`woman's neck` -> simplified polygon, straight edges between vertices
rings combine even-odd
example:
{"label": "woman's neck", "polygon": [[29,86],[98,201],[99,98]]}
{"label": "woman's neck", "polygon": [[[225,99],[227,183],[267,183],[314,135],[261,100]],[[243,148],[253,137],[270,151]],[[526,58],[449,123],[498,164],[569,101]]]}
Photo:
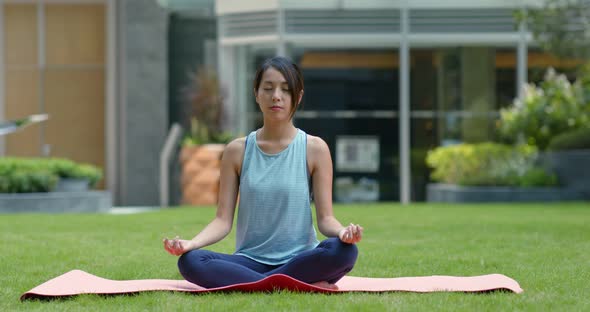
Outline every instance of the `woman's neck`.
{"label": "woman's neck", "polygon": [[292,122],[283,122],[279,123],[265,123],[259,132],[259,140],[279,142],[286,140],[289,140],[295,136],[297,130]]}

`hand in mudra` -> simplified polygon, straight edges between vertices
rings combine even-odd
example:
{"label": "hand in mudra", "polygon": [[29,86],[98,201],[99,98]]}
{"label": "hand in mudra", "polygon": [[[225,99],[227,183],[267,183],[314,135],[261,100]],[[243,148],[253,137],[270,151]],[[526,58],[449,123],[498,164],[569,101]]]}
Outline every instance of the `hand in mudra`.
{"label": "hand in mudra", "polygon": [[164,247],[167,252],[173,255],[178,256],[179,256],[192,249],[191,246],[191,241],[189,240],[185,240],[181,239],[177,236],[173,239],[164,238],[163,241]]}
{"label": "hand in mudra", "polygon": [[338,236],[341,241],[345,243],[352,244],[354,244],[360,241],[362,237],[363,227],[357,224],[355,225],[351,223],[350,225],[344,228],[339,232]]}

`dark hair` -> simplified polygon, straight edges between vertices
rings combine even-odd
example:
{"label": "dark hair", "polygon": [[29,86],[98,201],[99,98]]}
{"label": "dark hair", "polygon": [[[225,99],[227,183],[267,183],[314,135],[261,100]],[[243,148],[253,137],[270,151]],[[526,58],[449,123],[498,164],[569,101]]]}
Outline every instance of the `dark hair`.
{"label": "dark hair", "polygon": [[291,97],[292,105],[290,115],[292,118],[299,105],[299,96],[303,90],[304,86],[303,76],[298,66],[288,58],[278,56],[268,59],[266,59],[258,69],[255,75],[254,82],[254,91],[257,92],[261,83],[262,77],[265,71],[272,67],[281,73],[286,80],[288,85]]}

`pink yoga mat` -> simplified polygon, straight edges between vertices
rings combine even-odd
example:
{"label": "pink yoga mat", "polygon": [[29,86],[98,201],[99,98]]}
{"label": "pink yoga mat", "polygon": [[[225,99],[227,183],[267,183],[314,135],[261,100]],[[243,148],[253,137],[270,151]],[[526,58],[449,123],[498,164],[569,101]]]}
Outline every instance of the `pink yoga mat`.
{"label": "pink yoga mat", "polygon": [[387,278],[373,278],[345,276],[337,284],[340,290],[331,290],[318,287],[296,280],[288,276],[277,274],[256,282],[237,284],[223,287],[207,289],[183,280],[148,279],[144,280],[130,280],[120,281],[105,279],[80,270],[73,270],[39,285],[23,294],[20,299],[64,297],[82,294],[127,294],[148,291],[175,291],[196,293],[217,292],[222,291],[263,292],[281,289],[304,292],[332,293],[351,292],[390,292],[394,291],[423,293],[428,292],[448,291],[453,292],[483,292],[495,290],[508,290],[519,294],[523,291],[516,281],[502,274],[495,274],[467,277],[442,276],[409,277]]}

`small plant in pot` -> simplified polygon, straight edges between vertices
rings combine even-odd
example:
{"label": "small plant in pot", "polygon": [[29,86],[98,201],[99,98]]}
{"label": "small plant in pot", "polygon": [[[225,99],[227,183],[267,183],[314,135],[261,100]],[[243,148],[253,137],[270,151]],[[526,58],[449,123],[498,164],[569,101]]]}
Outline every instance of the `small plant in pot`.
{"label": "small plant in pot", "polygon": [[225,116],[224,108],[224,95],[217,75],[212,69],[201,68],[189,75],[189,83],[183,90],[184,100],[189,112],[188,123],[190,127],[187,136],[183,139],[180,160],[182,168],[181,178],[182,196],[182,203],[192,205],[213,205],[217,203],[220,171],[220,159],[225,146],[232,138],[231,134],[223,129],[223,120]]}

